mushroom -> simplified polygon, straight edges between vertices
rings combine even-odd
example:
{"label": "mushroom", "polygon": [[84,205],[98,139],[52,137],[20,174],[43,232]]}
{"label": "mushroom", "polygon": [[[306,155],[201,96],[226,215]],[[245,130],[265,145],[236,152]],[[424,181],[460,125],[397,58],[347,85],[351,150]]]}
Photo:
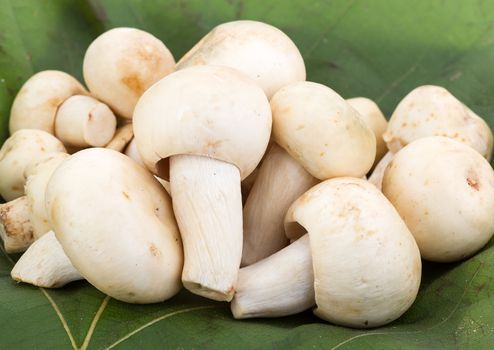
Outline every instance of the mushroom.
{"label": "mushroom", "polygon": [[130,119],[133,114],[134,107],[142,93],[157,81],[171,72],[175,64],[174,58],[168,49],[159,39],[148,33],[139,29],[122,27],[112,29],[102,34],[92,42],[88,48],[84,57],[83,70],[84,79],[92,95],[109,105],[119,116]]}
{"label": "mushroom", "polygon": [[430,136],[443,136],[455,139],[472,147],[489,160],[491,159],[493,144],[493,135],[487,123],[457,99],[447,89],[437,86],[427,85],[415,88],[398,104],[389,121],[388,127],[383,137],[390,151],[395,153],[409,143],[420,138]]}
{"label": "mushroom", "polygon": [[376,149],[375,136],[356,111],[340,96],[330,88],[313,82],[297,82],[282,88],[270,99],[273,116],[273,139],[278,144],[273,144],[260,167],[259,174],[244,207],[244,247],[242,259],[243,266],[252,264],[282,249],[287,243],[283,228],[283,218],[292,202],[320,180],[342,176],[362,177],[368,172],[374,161]]}
{"label": "mushroom", "polygon": [[133,129],[133,124],[124,124],[116,130],[114,136],[110,142],[105,146],[105,148],[113,150],[120,152],[123,152],[128,144],[130,143],[134,136]]}
{"label": "mushroom", "polygon": [[28,283],[43,288],[57,288],[65,285],[70,282],[83,279],[83,278],[71,263],[57,240],[53,231],[50,231],[33,243],[17,262],[11,272],[11,277],[18,282]]}
{"label": "mushroom", "polygon": [[0,235],[4,243],[5,251],[9,253],[21,252],[26,250],[30,246],[32,242],[51,229],[50,228],[45,210],[44,201],[44,192],[50,176],[61,161],[67,158],[69,154],[63,153],[54,153],[50,154],[46,154],[26,168],[25,175],[27,179],[25,187],[26,195],[9,202],[0,205]]}
{"label": "mushroom", "polygon": [[101,147],[106,145],[114,137],[116,126],[116,118],[108,106],[91,97],[82,95],[74,95],[61,104],[56,115],[55,124],[55,134],[66,146],[75,147]]}
{"label": "mushroom", "polygon": [[354,97],[346,100],[359,114],[364,121],[371,129],[374,133],[376,138],[376,157],[374,163],[375,166],[388,151],[382,136],[386,130],[387,124],[387,120],[376,103],[370,99],[363,97]]}
{"label": "mushroom", "polygon": [[494,229],[494,173],[488,161],[472,148],[453,139],[438,136],[419,139],[406,146],[397,153],[385,172],[382,191],[398,211],[414,236],[424,259],[440,262],[451,262],[463,259],[472,255],[484,246],[491,239]]}
{"label": "mushroom", "polygon": [[22,129],[11,135],[5,142],[0,150],[0,194],[7,202],[16,199],[24,194],[24,185],[26,180],[25,173],[26,168],[32,163],[44,155],[51,153],[64,152],[66,151],[62,143],[52,135],[44,131],[40,130]]}
{"label": "mushroom", "polygon": [[29,219],[29,207],[26,195],[6,203],[0,204],[0,236],[4,244],[4,249],[6,253],[15,253],[25,251],[32,243],[34,241],[33,228]]}
{"label": "mushroom", "polygon": [[[140,165],[144,167],[145,167],[144,161],[143,161],[141,156],[137,148],[137,144],[134,138],[133,138],[126,147],[124,152],[123,153],[135,161]],[[162,179],[157,176],[155,176],[155,177],[165,189],[168,193],[169,194],[171,193],[170,188],[170,183],[167,181]]]}
{"label": "mushroom", "polygon": [[262,22],[241,20],[226,23],[216,26],[177,62],[177,70],[198,65],[215,65],[231,67],[242,72],[259,84],[269,98],[278,90],[284,86],[297,81],[304,81],[306,77],[305,65],[302,56],[296,46],[288,36],[277,28]]}
{"label": "mushroom", "polygon": [[47,186],[45,198],[47,212],[57,239],[73,265],[83,277],[101,291],[118,300],[134,303],[151,303],[163,301],[175,295],[181,288],[180,279],[183,257],[181,242],[169,196],[149,172],[126,156],[115,151],[102,148],[89,148],[73,155],[56,169]]}
{"label": "mushroom", "polygon": [[242,206],[240,181],[253,171],[261,159],[268,143],[271,129],[271,113],[269,103],[263,91],[250,79],[238,71],[226,67],[212,66],[198,66],[174,72],[151,87],[140,99],[134,112],[134,129],[138,150],[147,168],[160,177],[170,180],[173,207],[183,239],[185,259],[182,280],[184,286],[192,292],[216,300],[231,300],[235,289],[242,249]]}
{"label": "mushroom", "polygon": [[[271,257],[240,270],[236,294],[231,305],[234,318],[282,316],[293,314],[311,306],[315,300],[316,307],[314,313],[319,317],[335,324],[358,328],[376,327],[389,323],[401,316],[412,304],[418,292],[421,276],[421,262],[418,247],[402,219],[382,193],[365,180],[353,178],[337,178],[322,182],[311,189],[293,203],[286,215],[285,226],[288,238],[299,239]],[[302,236],[307,231],[309,236]],[[313,284],[313,290],[308,286]]]}
{"label": "mushroom", "polygon": [[493,144],[493,135],[488,125],[470,109],[459,101],[444,88],[437,86],[426,85],[414,89],[399,103],[390,120],[387,130],[383,136],[390,151],[375,167],[369,181],[380,189],[384,172],[396,152],[410,142],[420,138],[431,136],[443,136],[453,138],[470,146],[477,150],[487,159],[491,159]]}
{"label": "mushroom", "polygon": [[52,70],[48,70],[39,72],[26,81],[16,96],[11,109],[9,127],[10,133],[13,134],[17,131],[23,129],[39,129],[54,135],[55,118],[57,110],[62,103],[70,97],[74,95],[84,95],[88,93],[85,89],[75,78],[68,74],[60,71]]}

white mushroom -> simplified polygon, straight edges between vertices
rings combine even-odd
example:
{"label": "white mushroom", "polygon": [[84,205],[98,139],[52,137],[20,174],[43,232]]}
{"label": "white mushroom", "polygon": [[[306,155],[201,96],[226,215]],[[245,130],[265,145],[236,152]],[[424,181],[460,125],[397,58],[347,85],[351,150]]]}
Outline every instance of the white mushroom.
{"label": "white mushroom", "polygon": [[478,152],[462,143],[445,137],[428,137],[412,142],[397,153],[385,172],[382,190],[398,211],[414,236],[424,259],[441,262],[457,261],[472,255],[487,243],[494,232],[494,173],[489,163]]}
{"label": "white mushroom", "polygon": [[0,150],[0,194],[6,201],[10,201],[24,195],[24,185],[26,180],[25,171],[28,166],[44,155],[51,153],[66,152],[62,143],[52,135],[41,130],[36,130],[24,129],[16,132],[7,139]]}
{"label": "white mushroom", "polygon": [[198,65],[214,65],[231,67],[247,75],[262,87],[269,99],[277,90],[284,86],[297,81],[304,81],[306,77],[305,66],[302,56],[296,46],[287,35],[277,28],[262,22],[243,20],[225,23],[217,26],[204,37],[187,53],[177,62],[177,70]]}
{"label": "white mushroom", "polygon": [[383,139],[383,134],[386,130],[387,126],[387,121],[385,117],[377,104],[370,99],[362,97],[358,97],[352,98],[346,100],[359,114],[364,121],[371,129],[374,133],[376,138],[376,156],[374,166],[381,160],[388,150],[386,144]]}
{"label": "white mushroom", "polygon": [[383,137],[390,151],[395,153],[409,143],[420,138],[430,136],[443,136],[455,139],[472,147],[489,160],[492,154],[493,142],[493,136],[491,130],[484,120],[479,117],[444,88],[438,86],[426,85],[413,90],[398,104],[389,121],[388,127]]}
{"label": "white mushroom", "polygon": [[74,95],[84,95],[88,93],[83,86],[73,77],[66,73],[59,71],[50,70],[37,73],[25,82],[16,96],[11,109],[9,127],[10,133],[13,134],[17,131],[23,129],[36,129],[43,130],[54,135],[54,126],[56,113],[58,108],[65,100]]}
{"label": "white mushroom", "polygon": [[22,282],[45,288],[56,288],[61,287],[73,281],[79,280],[83,278],[71,263],[57,240],[53,231],[50,231],[33,243],[17,262],[11,272],[11,277],[18,282]]}
{"label": "white mushroom", "polygon": [[0,205],[0,236],[3,242],[6,253],[13,253],[25,251],[32,243],[34,241],[33,228],[29,219],[29,208],[28,201],[26,196],[22,196],[12,201]]}
{"label": "white mushroom", "polygon": [[73,265],[83,277],[101,291],[118,300],[135,303],[150,303],[163,301],[175,295],[181,288],[180,280],[183,258],[180,236],[173,214],[171,201],[166,192],[150,173],[123,154],[103,148],[92,148],[76,153],[58,167],[49,181],[46,192],[46,208],[57,239]]}
{"label": "white mushroom", "polygon": [[89,96],[76,95],[69,98],[62,103],[57,112],[55,122],[55,134],[65,145],[73,147],[101,147],[106,145],[114,136],[116,127],[116,118],[108,106]]}
{"label": "white mushroom", "polygon": [[70,156],[65,153],[51,153],[43,156],[26,168],[25,175],[27,179],[25,187],[26,195],[9,202],[0,205],[0,235],[3,240],[6,253],[20,252],[25,251],[31,244],[36,239],[51,229],[45,212],[44,197],[46,185],[51,175],[60,162]]}
{"label": "white mushroom", "polygon": [[119,116],[126,118],[132,118],[134,108],[139,98],[150,86],[173,70],[175,63],[173,56],[163,42],[147,32],[133,28],[114,28],[102,34],[91,43],[86,52],[83,64],[83,71],[84,79],[92,95],[109,105]]}
{"label": "white mushroom", "polygon": [[232,300],[242,252],[242,206],[240,181],[251,173],[260,161],[267,146],[271,129],[271,113],[269,103],[263,91],[248,77],[230,68],[213,66],[199,66],[174,72],[151,87],[140,99],[134,112],[134,131],[138,149],[147,167],[161,178],[167,179],[169,161],[169,175],[174,209],[184,242],[185,260],[182,278],[185,287],[194,293],[218,300]]}
{"label": "white mushroom", "polygon": [[[335,324],[359,328],[375,327],[389,323],[401,316],[412,304],[416,297],[419,288],[421,275],[421,262],[418,247],[402,219],[383,194],[365,180],[352,178],[338,178],[329,180],[315,186],[294,202],[287,213],[285,227],[289,238],[297,239],[306,231],[311,240],[303,237],[273,256],[241,270],[237,287],[237,293],[232,303],[232,310],[236,318],[254,317],[267,317],[292,314],[309,307],[313,300],[307,285],[312,271],[302,272],[300,266],[307,266],[307,254],[312,255],[313,284],[316,308],[314,314]],[[285,289],[277,288],[281,282]],[[297,287],[300,293],[294,292]]]}
{"label": "white mushroom", "polygon": [[363,121],[355,110],[338,94],[326,86],[311,82],[297,82],[282,88],[270,99],[273,116],[273,137],[275,142],[266,156],[254,185],[247,199],[244,210],[244,247],[241,265],[249,265],[270,255],[284,247],[287,243],[283,229],[283,219],[286,211],[293,201],[319,181],[334,177],[345,176],[363,177],[373,165],[376,149],[375,137],[372,131]]}

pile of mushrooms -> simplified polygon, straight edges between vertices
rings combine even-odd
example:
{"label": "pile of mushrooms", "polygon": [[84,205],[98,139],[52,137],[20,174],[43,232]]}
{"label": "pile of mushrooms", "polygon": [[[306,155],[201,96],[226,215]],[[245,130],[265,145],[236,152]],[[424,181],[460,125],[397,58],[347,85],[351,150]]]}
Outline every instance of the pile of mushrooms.
{"label": "pile of mushrooms", "polygon": [[13,102],[10,118],[10,137],[0,149],[0,194],[6,202],[0,205],[0,233],[6,253],[23,252],[10,274],[17,281],[53,289],[83,278],[110,297],[129,303],[157,303],[171,298],[183,288],[203,297],[230,303],[234,318],[287,316],[312,308],[316,316],[334,324],[358,328],[378,327],[396,320],[411,307],[419,291],[423,259],[439,262],[455,262],[472,256],[488,242],[494,232],[494,173],[489,163],[493,146],[493,136],[488,124],[443,87],[419,86],[400,101],[388,122],[375,102],[365,97],[345,99],[330,87],[306,80],[305,64],[299,50],[287,35],[271,25],[253,21],[235,21],[216,26],[177,62],[163,42],[145,31],[131,28],[116,28],[101,34],[87,49],[83,64],[84,86],[66,72],[40,71],[24,83]]}

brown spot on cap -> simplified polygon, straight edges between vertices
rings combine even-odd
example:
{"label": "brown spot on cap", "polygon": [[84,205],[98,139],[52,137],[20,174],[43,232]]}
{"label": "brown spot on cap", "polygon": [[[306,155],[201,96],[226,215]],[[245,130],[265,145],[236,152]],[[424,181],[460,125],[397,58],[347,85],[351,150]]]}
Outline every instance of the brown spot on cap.
{"label": "brown spot on cap", "polygon": [[476,181],[476,180],[469,177],[468,176],[467,181],[468,185],[477,191],[479,191],[479,186],[480,188],[478,181]]}
{"label": "brown spot on cap", "polygon": [[151,243],[149,247],[149,250],[153,256],[158,256],[160,255],[160,251],[159,250],[154,244],[155,243]]}
{"label": "brown spot on cap", "polygon": [[132,74],[130,75],[124,76],[121,80],[123,84],[127,86],[135,95],[140,96],[144,92],[145,88],[140,78],[137,74]]}
{"label": "brown spot on cap", "polygon": [[122,191],[122,194],[125,198],[130,199],[130,196],[129,195],[126,191]]}

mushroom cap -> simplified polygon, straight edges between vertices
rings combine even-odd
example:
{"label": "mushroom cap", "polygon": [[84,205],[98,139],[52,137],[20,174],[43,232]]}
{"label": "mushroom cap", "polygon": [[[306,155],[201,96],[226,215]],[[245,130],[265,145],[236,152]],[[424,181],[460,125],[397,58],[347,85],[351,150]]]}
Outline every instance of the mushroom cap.
{"label": "mushroom cap", "polygon": [[231,67],[240,71],[248,76],[261,86],[269,98],[278,90],[284,86],[297,81],[304,81],[306,77],[305,65],[301,54],[291,39],[279,29],[265,23],[247,20],[240,20],[221,24],[214,28],[193,47],[177,64],[177,69],[198,65],[214,65]]}
{"label": "mushroom cap", "polygon": [[109,143],[115,134],[117,122],[116,117],[107,105],[90,96],[78,95],[69,97],[65,102],[61,104],[58,110],[55,122],[55,135],[68,146],[75,147],[86,147],[90,146],[97,147],[102,147]]}
{"label": "mushroom cap", "polygon": [[39,161],[31,165],[26,171],[26,175],[29,171],[25,187],[25,191],[30,210],[29,213],[29,220],[33,228],[34,239],[38,239],[52,229],[51,223],[49,221],[45,205],[45,193],[48,182],[56,168],[65,160],[70,157],[69,154],[60,152],[43,156]]}
{"label": "mushroom cap", "polygon": [[[380,191],[365,180],[353,178],[337,178],[322,182],[311,189],[294,202],[288,211],[285,221],[286,231],[293,236],[293,228],[300,225],[309,232],[315,282],[316,315],[331,322],[341,325],[360,328],[375,327],[391,322],[401,316],[411,305],[415,299],[419,288],[421,276],[421,263],[419,250],[410,232],[396,210]],[[298,235],[302,232],[294,232]]]}
{"label": "mushroom cap", "polygon": [[486,244],[492,236],[494,229],[494,173],[489,163],[478,152],[462,143],[446,137],[427,137],[412,142],[397,153],[385,172],[383,182],[383,192],[396,208],[414,236],[424,259],[442,262],[452,262],[472,255]]}
{"label": "mushroom cap", "polygon": [[62,143],[52,135],[45,131],[32,129],[22,129],[11,135],[5,142],[0,150],[0,194],[7,202],[23,195],[26,178],[25,172],[31,163],[35,162],[41,157],[50,153],[64,152],[66,151]]}
{"label": "mushroom cap", "polygon": [[311,82],[296,82],[281,89],[271,98],[271,105],[273,116],[273,136],[276,142],[282,147],[295,159],[313,176],[321,180],[342,176],[362,177],[369,171],[374,162],[376,150],[376,139],[372,131],[361,118],[357,111],[350,106],[345,100],[330,88],[320,84]]}
{"label": "mushroom cap", "polygon": [[11,134],[21,129],[38,129],[53,134],[55,118],[58,108],[65,100],[74,95],[84,95],[88,93],[85,89],[75,78],[68,74],[60,71],[52,70],[46,70],[35,74],[25,82],[14,99],[10,114],[9,129]]}
{"label": "mushroom cap", "polygon": [[174,72],[151,87],[140,99],[134,113],[134,131],[138,149],[144,162],[149,169],[161,177],[166,178],[167,174],[158,174],[158,161],[174,155],[186,154],[206,156],[230,163],[238,167],[243,180],[253,171],[261,159],[267,147],[271,130],[271,112],[269,103],[262,89],[244,74],[230,68],[215,66],[198,66]]}
{"label": "mushroom cap", "polygon": [[369,98],[361,97],[356,97],[345,100],[360,114],[361,117],[374,133],[376,138],[376,159],[374,165],[383,157],[388,150],[387,146],[382,137],[387,127],[387,121],[385,117],[377,104]]}
{"label": "mushroom cap", "polygon": [[183,259],[181,240],[172,209],[170,197],[155,178],[145,169],[121,153],[112,150],[100,148],[93,148],[78,152],[59,166],[48,183],[46,194],[46,207],[57,238],[75,268],[94,286],[115,299],[135,303],[146,303],[159,302],[170,298],[180,290]]}
{"label": "mushroom cap", "polygon": [[426,85],[415,88],[398,104],[389,121],[387,129],[383,137],[390,151],[396,152],[411,142],[423,137],[434,136],[443,136],[455,139],[472,147],[488,159],[492,158],[493,136],[488,124],[462,103],[447,90],[441,86]]}
{"label": "mushroom cap", "polygon": [[171,72],[174,68],[175,62],[173,56],[163,42],[147,32],[138,29],[121,27],[112,29],[102,34],[93,41],[88,48],[84,57],[83,68],[84,79],[92,95],[110,106],[115,113],[124,118],[132,118],[133,110],[140,96],[154,83]]}

